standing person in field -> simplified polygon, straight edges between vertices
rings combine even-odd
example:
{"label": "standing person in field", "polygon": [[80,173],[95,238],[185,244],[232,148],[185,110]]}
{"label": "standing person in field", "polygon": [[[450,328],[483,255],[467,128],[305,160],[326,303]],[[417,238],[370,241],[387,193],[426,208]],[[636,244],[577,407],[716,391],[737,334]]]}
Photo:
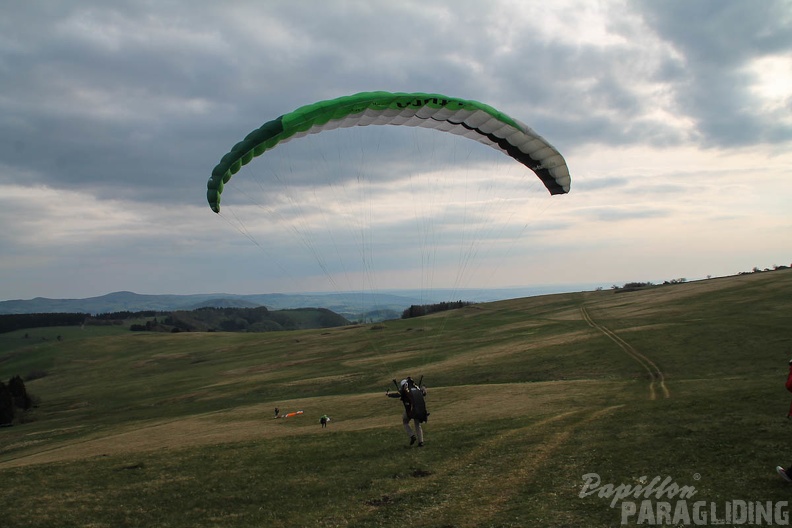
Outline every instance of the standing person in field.
{"label": "standing person in field", "polygon": [[[423,447],[423,432],[421,423],[427,421],[429,413],[426,410],[424,398],[426,391],[425,387],[420,387],[415,384],[411,377],[408,376],[398,384],[399,392],[391,394],[388,389],[385,396],[393,398],[399,398],[404,406],[404,411],[402,417],[404,430],[410,438],[410,446],[418,440],[418,447]],[[411,429],[409,421],[414,421],[415,432]]]}
{"label": "standing person in field", "polygon": [[[788,482],[792,482],[792,465],[786,468],[778,465],[776,469],[778,474]],[[790,360],[789,365],[789,370],[787,380],[785,386],[788,391],[792,392],[792,360]],[[788,412],[787,418],[789,419],[792,418],[792,403]]]}
{"label": "standing person in field", "polygon": [[320,419],[320,423],[322,427],[322,428],[326,428],[328,422],[330,421],[330,417],[325,414]]}

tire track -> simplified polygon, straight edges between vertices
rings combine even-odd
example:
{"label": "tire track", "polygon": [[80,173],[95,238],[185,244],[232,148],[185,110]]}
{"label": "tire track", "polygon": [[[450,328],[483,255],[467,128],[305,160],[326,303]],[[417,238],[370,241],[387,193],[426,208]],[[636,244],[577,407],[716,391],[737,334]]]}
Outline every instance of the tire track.
{"label": "tire track", "polygon": [[614,332],[606,327],[595,322],[591,317],[585,306],[581,305],[580,309],[582,317],[587,323],[591,327],[599,331],[614,342],[626,353],[631,357],[645,369],[649,375],[650,379],[649,390],[649,399],[653,400],[657,399],[657,390],[658,386],[663,398],[670,398],[670,392],[665,383],[665,378],[663,373],[653,361],[643,354],[639,352],[632,346]]}

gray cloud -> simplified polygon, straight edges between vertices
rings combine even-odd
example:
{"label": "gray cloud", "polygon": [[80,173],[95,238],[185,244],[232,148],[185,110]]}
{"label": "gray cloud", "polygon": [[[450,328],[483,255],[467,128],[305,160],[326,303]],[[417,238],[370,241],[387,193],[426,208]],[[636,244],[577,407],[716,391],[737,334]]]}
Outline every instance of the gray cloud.
{"label": "gray cloud", "polygon": [[[465,1],[234,2],[226,4],[201,0],[152,2],[88,0],[76,3],[45,1],[15,3],[0,21],[0,182],[15,189],[0,198],[2,224],[17,227],[0,235],[5,251],[0,260],[1,279],[21,272],[16,264],[47,255],[65,269],[92,261],[123,261],[128,247],[139,254],[159,254],[162,266],[192,253],[193,241],[219,236],[205,231],[217,219],[206,206],[205,185],[212,168],[235,143],[266,121],[314,101],[367,90],[431,91],[484,101],[530,125],[563,151],[573,168],[573,195],[526,234],[537,239],[574,231],[569,221],[552,215],[567,208],[599,212],[592,217],[613,225],[622,220],[672,218],[674,214],[662,204],[638,210],[591,201],[678,196],[686,184],[682,176],[630,167],[606,176],[596,167],[575,163],[589,152],[649,149],[684,149],[731,149],[775,146],[781,152],[792,137],[789,117],[768,112],[754,89],[758,76],[750,67],[757,59],[792,55],[792,4],[785,0],[750,3],[736,1],[606,2],[567,1],[549,4]],[[419,151],[415,134],[368,131],[373,144],[350,146],[342,134],[331,134],[287,161],[274,156],[232,179],[231,192],[252,192],[271,176],[275,163],[297,193],[319,181],[342,186],[363,176],[371,181],[370,193],[385,197],[419,168],[403,153]],[[430,150],[433,168],[493,166],[495,158],[463,158],[458,151],[441,142]],[[60,242],[33,248],[32,240],[55,225],[65,229]],[[358,151],[376,150],[376,161],[360,174]],[[706,184],[714,188],[732,174],[712,171]],[[158,226],[179,226],[175,237]],[[207,256],[199,267],[218,264]],[[397,237],[401,225],[382,236]],[[269,205],[266,193],[257,199]],[[76,251],[69,255],[66,239]]]}
{"label": "gray cloud", "polygon": [[639,2],[646,22],[683,57],[685,62],[685,78],[678,79],[674,91],[679,110],[694,119],[705,144],[723,146],[751,145],[768,141],[779,142],[792,140],[792,126],[778,122],[777,116],[758,113],[759,103],[749,89],[753,79],[745,69],[754,59],[776,55],[789,56],[792,51],[792,3],[785,1],[752,3],[709,0],[694,2],[674,1],[660,3],[648,1]]}
{"label": "gray cloud", "polygon": [[[3,63],[5,95],[0,102],[4,114],[0,134],[13,139],[0,145],[2,161],[34,170],[38,181],[91,188],[108,196],[119,192],[149,200],[167,198],[157,191],[163,178],[186,189],[238,139],[263,122],[314,100],[370,89],[443,91],[499,104],[566,148],[591,142],[675,144],[692,138],[669,123],[647,117],[658,89],[669,84],[675,107],[666,110],[688,114],[706,142],[723,145],[787,139],[786,129],[751,114],[743,66],[751,57],[789,51],[792,45],[787,4],[694,3],[641,4],[641,14],[657,35],[683,57],[674,57],[661,47],[635,45],[648,39],[614,10],[608,30],[621,39],[619,44],[586,47],[530,32],[542,21],[510,19],[519,32],[510,36],[474,28],[502,27],[510,12],[496,5],[487,10],[477,3],[401,3],[396,5],[350,2],[304,6],[240,3],[225,9],[213,4],[166,3],[153,12],[142,3],[97,3],[27,5],[4,23]],[[507,53],[493,46],[487,37],[510,48]],[[28,32],[28,22],[49,30]]]}

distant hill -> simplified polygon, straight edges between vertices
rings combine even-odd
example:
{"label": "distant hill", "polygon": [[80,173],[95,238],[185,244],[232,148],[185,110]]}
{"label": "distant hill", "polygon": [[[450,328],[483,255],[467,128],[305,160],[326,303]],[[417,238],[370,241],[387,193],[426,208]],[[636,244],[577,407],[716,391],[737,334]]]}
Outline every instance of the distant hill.
{"label": "distant hill", "polygon": [[368,292],[312,293],[286,294],[282,293],[240,295],[236,294],[214,293],[182,295],[168,294],[142,294],[126,291],[115,292],[100,296],[80,299],[56,299],[40,297],[28,300],[12,300],[0,301],[0,314],[67,313],[105,314],[118,312],[159,311],[163,312],[195,310],[201,308],[253,308],[262,306],[272,310],[307,308],[324,308],[332,311],[351,321],[370,322],[399,318],[404,310],[411,306],[449,301],[485,302],[549,294],[592,290],[600,286],[595,284],[569,284],[495,289],[469,289],[421,291],[417,290],[405,290],[375,293]]}
{"label": "distant hill", "polygon": [[91,315],[121,312],[155,311],[164,312],[195,310],[201,308],[246,308],[265,307],[272,310],[307,308],[322,308],[330,310],[352,321],[359,320],[374,321],[399,317],[404,309],[423,300],[419,297],[389,294],[351,293],[323,294],[266,294],[238,295],[221,293],[184,295],[151,295],[122,291],[101,296],[82,299],[52,299],[39,297],[31,300],[16,300],[0,301],[0,314],[65,313],[87,313]]}

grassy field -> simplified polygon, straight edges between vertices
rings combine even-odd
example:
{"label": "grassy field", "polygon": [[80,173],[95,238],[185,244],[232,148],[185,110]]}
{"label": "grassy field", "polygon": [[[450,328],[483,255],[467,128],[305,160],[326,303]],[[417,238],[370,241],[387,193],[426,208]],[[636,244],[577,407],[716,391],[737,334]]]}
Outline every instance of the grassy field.
{"label": "grassy field", "polygon": [[[775,464],[792,464],[792,422],[785,420],[791,395],[783,389],[792,348],[792,269],[622,292],[604,291],[536,297],[478,305],[429,317],[326,330],[253,334],[207,333],[155,334],[60,329],[5,334],[0,341],[0,380],[33,372],[47,373],[26,385],[42,401],[31,422],[0,430],[0,524],[4,527],[157,527],[397,526],[413,522],[425,527],[619,526],[625,502],[645,500],[585,493],[584,475],[596,473],[603,484],[635,486],[659,477],[696,492],[687,502],[705,501],[707,512],[678,525],[715,524],[735,503],[773,505],[790,500],[791,488],[774,473]],[[430,418],[425,427],[426,447],[410,447],[401,426],[399,402],[383,396],[393,378],[424,375]],[[680,497],[668,493],[644,501],[662,525],[662,501],[678,509]],[[276,405],[281,411],[304,410],[297,418],[273,419]],[[625,518],[628,524],[650,524],[649,512]],[[325,430],[317,422],[325,412],[333,418]]]}

